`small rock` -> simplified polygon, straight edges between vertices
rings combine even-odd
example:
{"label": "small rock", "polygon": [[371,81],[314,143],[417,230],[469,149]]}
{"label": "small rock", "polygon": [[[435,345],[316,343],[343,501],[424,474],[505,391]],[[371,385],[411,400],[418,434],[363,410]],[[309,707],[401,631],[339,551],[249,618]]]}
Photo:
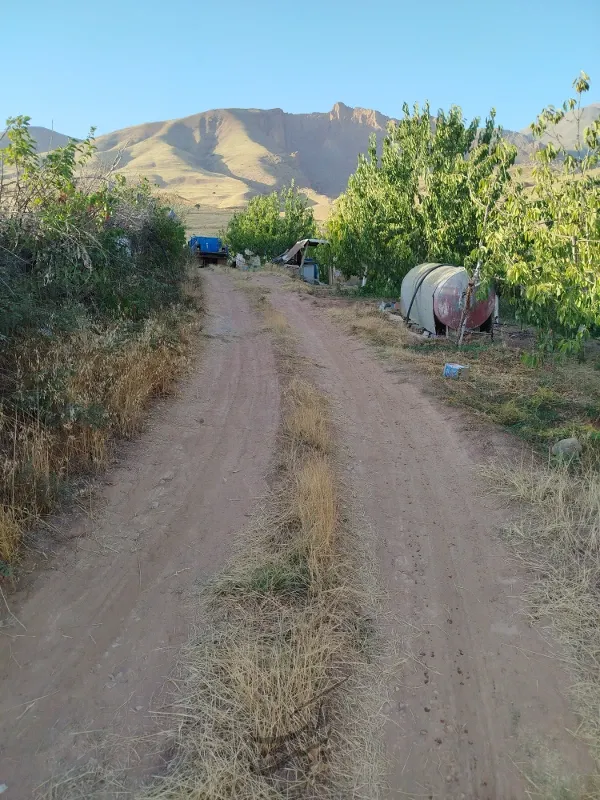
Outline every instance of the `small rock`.
{"label": "small rock", "polygon": [[582,446],[579,440],[575,437],[571,437],[559,441],[554,444],[551,451],[554,456],[571,458],[579,456],[582,451]]}
{"label": "small rock", "polygon": [[204,421],[204,417],[201,417],[197,420],[199,424],[203,424],[205,420]]}
{"label": "small rock", "polygon": [[431,709],[429,706],[425,706],[424,709],[424,711],[428,713],[429,711],[430,713]]}
{"label": "small rock", "polygon": [[172,481],[175,475],[174,471],[169,471],[163,475],[161,479],[161,481]]}

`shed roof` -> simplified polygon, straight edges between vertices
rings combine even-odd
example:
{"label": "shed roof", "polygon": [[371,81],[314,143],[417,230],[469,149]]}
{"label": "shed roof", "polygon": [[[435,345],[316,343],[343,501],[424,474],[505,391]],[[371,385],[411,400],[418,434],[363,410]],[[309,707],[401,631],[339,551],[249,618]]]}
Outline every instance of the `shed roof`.
{"label": "shed roof", "polygon": [[285,264],[289,261],[302,249],[309,246],[317,246],[323,244],[328,244],[328,241],[323,239],[307,238],[297,242],[285,253],[279,257]]}

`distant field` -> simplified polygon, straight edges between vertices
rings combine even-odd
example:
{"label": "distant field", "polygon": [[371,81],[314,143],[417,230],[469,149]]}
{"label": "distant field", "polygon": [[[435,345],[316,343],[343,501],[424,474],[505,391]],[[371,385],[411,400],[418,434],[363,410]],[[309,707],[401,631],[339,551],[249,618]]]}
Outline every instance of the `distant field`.
{"label": "distant field", "polygon": [[225,228],[235,209],[223,209],[206,206],[199,209],[191,207],[185,211],[185,221],[186,231],[189,236],[194,235],[216,235]]}
{"label": "distant field", "polygon": [[[198,209],[191,206],[186,206],[184,212],[186,232],[188,236],[195,235],[217,235],[226,227],[229,220],[235,211],[239,209],[234,208],[224,209],[208,206],[202,206]],[[323,222],[327,217],[330,211],[330,207],[322,204],[313,206],[315,217],[319,223]]]}

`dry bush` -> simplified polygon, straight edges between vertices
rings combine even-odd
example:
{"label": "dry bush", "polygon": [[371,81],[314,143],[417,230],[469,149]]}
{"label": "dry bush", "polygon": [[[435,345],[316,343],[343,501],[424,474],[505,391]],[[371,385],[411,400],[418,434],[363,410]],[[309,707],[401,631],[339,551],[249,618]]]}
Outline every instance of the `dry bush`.
{"label": "dry bush", "polygon": [[326,400],[316,389],[313,385],[306,381],[295,377],[286,389],[284,400],[287,402],[288,408],[285,418],[285,429],[295,443],[302,443],[325,453],[329,452],[332,442]]}
{"label": "dry bush", "polygon": [[16,355],[13,364],[14,374],[39,376],[39,406],[25,411],[0,409],[0,451],[4,454],[0,466],[0,506],[2,513],[0,528],[0,561],[9,562],[17,556],[21,529],[53,508],[66,484],[78,475],[104,466],[107,462],[109,442],[115,436],[128,438],[140,430],[148,404],[153,397],[167,393],[186,363],[191,333],[196,324],[196,316],[181,309],[150,317],[139,331],[125,337],[117,324],[98,331],[86,329],[48,343],[24,344]]}
{"label": "dry bush", "polygon": [[14,512],[11,508],[0,506],[0,561],[7,563],[11,560],[18,546],[21,533],[21,528],[18,522],[15,518]]}
{"label": "dry bush", "polygon": [[334,308],[330,310],[329,314],[333,320],[341,324],[348,333],[359,336],[374,345],[388,347],[402,347],[412,338],[410,334],[402,324],[391,321],[387,316],[372,308],[350,306],[342,308]]}
{"label": "dry bush", "polygon": [[600,475],[593,467],[551,464],[541,466],[533,462],[490,467],[486,470],[494,492],[510,500],[523,502],[524,513],[505,531],[507,536],[521,558],[534,575],[527,594],[532,618],[536,624],[550,623],[554,635],[564,647],[564,660],[574,677],[573,691],[582,723],[577,735],[585,739],[600,762],[600,627]]}

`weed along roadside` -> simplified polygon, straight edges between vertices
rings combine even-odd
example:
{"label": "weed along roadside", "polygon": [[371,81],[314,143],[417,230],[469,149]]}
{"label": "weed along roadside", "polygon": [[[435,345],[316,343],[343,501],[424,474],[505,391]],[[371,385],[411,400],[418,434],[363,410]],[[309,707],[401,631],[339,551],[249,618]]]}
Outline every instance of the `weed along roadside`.
{"label": "weed along roadside", "polygon": [[[394,362],[400,372],[426,375],[430,380],[428,387],[450,404],[467,407],[478,415],[499,425],[532,445],[539,452],[545,455],[557,440],[575,436],[586,442],[587,458],[593,461],[600,452],[600,439],[598,432],[600,385],[600,372],[593,361],[579,363],[571,359],[549,357],[539,365],[529,365],[523,361],[524,351],[516,347],[488,341],[468,343],[457,352],[456,346],[443,339],[423,339],[406,329],[399,317],[392,317],[375,309],[372,302],[345,303],[332,308],[326,298],[316,298],[317,303],[322,302],[331,318],[347,333],[375,346],[384,357]],[[444,363],[457,361],[469,367],[467,380],[449,380],[443,378]]]}
{"label": "weed along roadside", "polygon": [[36,154],[26,118],[15,118],[9,125],[2,163],[18,176],[0,188],[0,276],[5,289],[0,300],[0,541],[0,574],[9,579],[19,555],[23,532],[55,507],[80,477],[106,465],[112,438],[132,436],[141,428],[149,399],[168,392],[185,364],[191,336],[198,323],[201,294],[198,285],[186,281],[185,233],[182,223],[154,195],[147,182],[130,186],[107,170],[89,171],[94,151],[94,140],[71,141],[46,159]]}
{"label": "weed along roadside", "polygon": [[282,314],[272,308],[262,292],[250,291],[273,336],[282,392],[282,418],[276,476],[261,513],[241,539],[236,556],[208,588],[209,619],[203,634],[192,637],[183,653],[173,720],[178,726],[170,767],[143,796],[146,800],[182,797],[192,785],[196,796],[204,798],[377,797],[379,755],[373,728],[376,716],[368,689],[368,675],[375,650],[372,621],[372,592],[363,542],[347,521],[335,469],[335,446],[328,400],[300,374],[293,338]]}

